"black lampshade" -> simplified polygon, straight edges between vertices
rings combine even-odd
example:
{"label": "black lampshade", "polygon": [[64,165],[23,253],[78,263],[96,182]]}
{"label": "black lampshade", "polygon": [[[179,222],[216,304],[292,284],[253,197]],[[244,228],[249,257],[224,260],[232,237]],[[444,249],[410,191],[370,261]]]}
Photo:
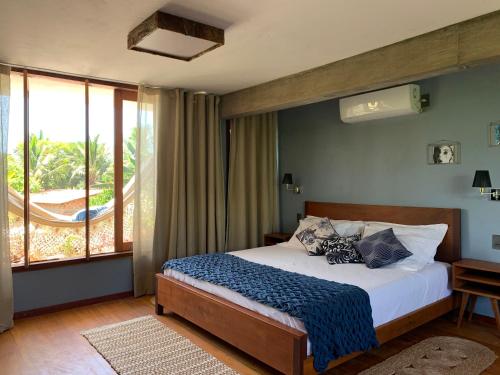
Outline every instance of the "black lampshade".
{"label": "black lampshade", "polygon": [[291,173],[285,173],[282,182],[282,184],[291,185],[293,184],[293,178]]}
{"label": "black lampshade", "polygon": [[474,179],[472,187],[479,188],[490,188],[492,187],[489,172],[488,170],[477,170],[475,173]]}

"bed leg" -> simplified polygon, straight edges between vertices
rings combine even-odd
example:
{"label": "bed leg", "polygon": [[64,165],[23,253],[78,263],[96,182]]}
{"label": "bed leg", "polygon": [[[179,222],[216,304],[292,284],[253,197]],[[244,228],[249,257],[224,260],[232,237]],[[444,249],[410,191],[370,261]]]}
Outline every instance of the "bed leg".
{"label": "bed leg", "polygon": [[155,296],[155,311],[157,315],[163,315],[164,313],[164,307],[158,303],[158,298],[159,297]]}
{"label": "bed leg", "polygon": [[155,307],[155,311],[157,315],[163,315],[164,313],[164,309],[162,305],[158,305],[158,303]]}
{"label": "bed leg", "polygon": [[298,339],[294,340],[293,359],[293,364],[292,375],[304,375],[307,371],[306,361],[307,355],[307,335],[304,335]]}
{"label": "bed leg", "polygon": [[164,309],[163,305],[159,304],[158,299],[159,301],[159,280],[158,276],[156,276],[155,281],[155,311],[157,315],[163,315],[164,313]]}

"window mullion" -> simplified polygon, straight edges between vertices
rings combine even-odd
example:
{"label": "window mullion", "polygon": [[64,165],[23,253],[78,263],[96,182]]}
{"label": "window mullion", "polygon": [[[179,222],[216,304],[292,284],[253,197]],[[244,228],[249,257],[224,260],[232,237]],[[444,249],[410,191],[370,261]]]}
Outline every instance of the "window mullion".
{"label": "window mullion", "polygon": [[28,74],[27,70],[23,70],[23,75],[24,119],[24,148],[23,152],[24,162],[24,264],[25,268],[29,268],[30,262],[30,185],[29,171],[30,169],[29,148],[29,97]]}
{"label": "window mullion", "polygon": [[90,169],[90,162],[89,158],[90,154],[90,140],[89,117],[89,81],[85,79],[85,256],[88,261],[90,258],[90,207],[89,203],[90,183],[89,173]]}
{"label": "window mullion", "polygon": [[123,247],[123,96],[121,90],[115,89],[114,92],[114,114],[115,112],[114,123],[115,128],[114,131],[114,182],[115,210],[115,251],[119,252],[124,250]]}

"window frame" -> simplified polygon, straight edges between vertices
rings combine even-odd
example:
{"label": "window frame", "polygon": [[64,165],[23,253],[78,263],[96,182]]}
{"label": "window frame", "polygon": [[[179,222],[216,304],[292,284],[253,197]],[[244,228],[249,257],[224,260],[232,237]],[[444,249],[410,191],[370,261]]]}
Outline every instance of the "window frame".
{"label": "window frame", "polygon": [[[115,210],[115,253],[120,252],[132,251],[132,242],[124,242],[123,239],[123,178],[123,101],[137,101],[138,97],[137,91],[126,90],[115,88],[114,93],[114,109],[115,113],[114,122],[115,130],[114,165]],[[116,212],[121,212],[118,216]]]}
{"label": "window frame", "polygon": [[[32,69],[12,68],[10,71],[23,74],[24,98],[23,102],[24,124],[24,208],[24,264],[12,266],[12,272],[22,272],[91,262],[123,257],[132,256],[132,242],[123,242],[123,101],[137,101],[138,93],[138,86],[130,84],[118,83],[104,80],[36,70]],[[114,189],[115,195],[114,224],[115,252],[90,255],[90,215],[87,214],[85,222],[86,232],[85,256],[81,257],[31,262],[29,257],[30,243],[29,228],[30,223],[29,190],[29,160],[28,156],[29,150],[27,146],[29,142],[29,94],[28,79],[29,75],[49,77],[83,83],[85,87],[85,147],[86,165],[85,188],[86,192],[85,209],[89,213],[89,147],[90,143],[89,120],[89,88],[91,84],[112,87],[114,91],[114,175]]]}

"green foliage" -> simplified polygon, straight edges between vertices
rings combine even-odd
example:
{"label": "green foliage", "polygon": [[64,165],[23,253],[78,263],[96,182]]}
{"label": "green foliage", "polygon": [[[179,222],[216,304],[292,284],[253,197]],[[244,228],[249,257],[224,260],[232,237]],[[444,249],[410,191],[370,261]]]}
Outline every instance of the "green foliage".
{"label": "green foliage", "polygon": [[72,257],[78,255],[77,246],[78,248],[79,242],[82,242],[82,238],[80,236],[71,234],[73,235],[68,235],[65,239],[63,244],[60,247],[60,249],[66,257]]}
{"label": "green foliage", "polygon": [[111,200],[114,198],[114,193],[113,189],[106,189],[102,191],[98,194],[98,195],[90,197],[89,202],[90,207],[94,206],[102,206],[106,204]]}
{"label": "green foliage", "polygon": [[124,149],[123,166],[123,174],[124,184],[127,184],[134,175],[136,167],[136,152],[137,132],[137,128],[133,128],[131,134],[125,143]]}
{"label": "green foliage", "polygon": [[8,169],[8,184],[15,190],[20,193],[23,193],[24,189],[24,169],[23,164],[21,158],[21,164],[18,159],[18,158],[15,154],[13,155],[8,155],[7,161]]}
{"label": "green foliage", "polygon": [[[57,189],[83,189],[85,185],[85,142],[55,142],[45,138],[42,131],[38,134],[30,134],[29,141],[29,161],[30,191],[34,193],[42,191]],[[105,144],[99,142],[99,135],[89,141],[89,180],[91,188],[102,188],[106,189],[93,201],[100,202],[108,198],[113,185],[114,173],[112,158],[112,152],[107,149]],[[8,158],[8,177],[9,185],[22,194],[24,187],[24,144],[20,143]],[[135,172],[135,152],[136,134],[135,129],[125,143],[124,160],[124,179],[125,183],[131,179]]]}
{"label": "green foliage", "polygon": [[[46,190],[76,188],[80,186],[68,180],[74,167],[68,160],[68,156],[75,143],[53,142],[45,138],[41,131],[38,135],[31,134],[28,141],[29,149],[28,155],[29,161],[30,191],[34,193]],[[20,143],[8,158],[8,169],[9,183],[17,192],[23,192],[24,176],[24,144]]]}
{"label": "green foliage", "polygon": [[[92,188],[99,183],[108,183],[113,181],[113,171],[110,157],[111,153],[107,151],[105,145],[99,142],[99,134],[89,141],[89,183]],[[73,146],[69,156],[69,163],[74,166],[70,181],[77,182],[85,181],[85,145],[82,141],[77,143],[73,143]]]}

